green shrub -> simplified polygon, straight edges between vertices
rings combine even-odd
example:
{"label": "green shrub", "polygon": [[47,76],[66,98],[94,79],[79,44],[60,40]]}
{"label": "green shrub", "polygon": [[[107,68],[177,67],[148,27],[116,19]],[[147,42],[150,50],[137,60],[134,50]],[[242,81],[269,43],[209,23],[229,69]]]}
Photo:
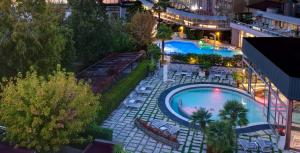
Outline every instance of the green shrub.
{"label": "green shrub", "polygon": [[161,55],[161,51],[159,47],[155,44],[150,44],[147,49],[148,56],[156,61],[158,61]]}
{"label": "green shrub", "polygon": [[149,60],[145,60],[138,64],[138,65],[131,73],[124,78],[118,81],[107,91],[103,93],[101,99],[100,110],[98,114],[98,119],[96,119],[100,122],[104,121],[109,115],[109,114],[119,106],[121,101],[132,91],[141,80],[145,78],[148,72]]}
{"label": "green shrub", "polygon": [[117,145],[114,145],[114,149],[113,153],[126,153],[126,152],[123,147],[123,146],[119,144],[115,144]]}
{"label": "green shrub", "polygon": [[194,59],[198,62],[193,64],[195,64],[206,65],[204,64],[211,63],[211,66],[227,66],[238,67],[241,65],[242,59],[242,55],[235,55],[232,57],[223,57],[219,55],[215,54],[208,54],[210,55],[204,54],[185,54],[187,55],[182,54],[178,54],[176,55],[172,55],[172,61],[174,62],[185,63],[189,63],[189,59]]}
{"label": "green shrub", "polygon": [[112,141],[112,136],[113,132],[112,130],[107,128],[103,128],[95,124],[93,124],[89,126],[86,130],[83,135],[85,137],[91,136],[95,139],[102,139],[110,141]]}

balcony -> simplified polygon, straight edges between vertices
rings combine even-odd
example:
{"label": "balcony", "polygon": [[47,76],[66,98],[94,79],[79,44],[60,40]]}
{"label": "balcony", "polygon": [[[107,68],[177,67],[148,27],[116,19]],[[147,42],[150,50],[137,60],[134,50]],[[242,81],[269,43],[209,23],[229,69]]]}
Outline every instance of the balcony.
{"label": "balcony", "polygon": [[[226,16],[218,16],[201,14],[195,13],[185,10],[181,10],[170,7],[168,7],[164,13],[161,13],[161,19],[167,22],[185,26],[190,28],[202,30],[212,30],[225,31],[230,30],[228,19]],[[148,9],[152,9],[153,5],[153,3],[149,1],[145,0],[140,0],[145,8]],[[156,17],[158,16],[155,12],[154,14]]]}
{"label": "balcony", "polygon": [[271,26],[263,22],[260,22],[256,21],[249,24],[250,23],[245,23],[240,21],[234,20],[230,23],[230,27],[235,29],[242,30],[246,32],[250,33],[258,37],[298,37],[300,36],[298,32],[298,35],[297,32],[289,29],[282,29]]}

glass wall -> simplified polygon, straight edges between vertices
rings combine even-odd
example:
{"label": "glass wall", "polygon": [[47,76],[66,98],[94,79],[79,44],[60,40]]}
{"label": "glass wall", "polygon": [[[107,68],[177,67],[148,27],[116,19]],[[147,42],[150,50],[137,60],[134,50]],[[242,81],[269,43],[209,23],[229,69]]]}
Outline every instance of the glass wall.
{"label": "glass wall", "polygon": [[293,108],[292,121],[292,125],[291,138],[290,147],[293,149],[300,150],[300,101],[293,101]]}
{"label": "glass wall", "polygon": [[[275,125],[275,127],[285,127],[286,125],[287,116],[288,100],[277,88],[272,82],[270,85],[270,80],[259,71],[254,65],[250,63],[251,67],[255,68],[255,72],[251,69],[253,71],[247,71],[248,69],[248,62],[246,62],[244,68],[243,82],[242,84],[244,88],[244,89],[248,90],[249,75],[250,77],[251,75],[251,80],[250,89],[249,93],[254,97],[257,102],[261,103],[265,107],[264,111],[267,117],[269,112],[269,123]],[[251,74],[248,73],[251,72]],[[270,86],[271,88],[268,87]]]}

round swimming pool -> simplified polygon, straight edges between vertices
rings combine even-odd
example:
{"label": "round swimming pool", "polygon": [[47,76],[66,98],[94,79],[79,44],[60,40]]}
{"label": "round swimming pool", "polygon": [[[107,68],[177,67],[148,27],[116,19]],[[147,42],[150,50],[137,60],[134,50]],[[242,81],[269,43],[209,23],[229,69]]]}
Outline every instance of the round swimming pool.
{"label": "round swimming pool", "polygon": [[187,41],[169,41],[165,43],[165,53],[168,54],[208,54],[215,54],[220,55],[224,57],[232,57],[235,55],[240,55],[243,53],[240,51],[231,50],[226,48],[218,49],[214,49],[214,47],[210,45],[208,45],[198,46],[195,42]]}
{"label": "round swimming pool", "polygon": [[220,110],[223,109],[224,104],[229,100],[236,100],[244,105],[248,110],[247,118],[248,118],[250,124],[255,123],[265,122],[266,120],[263,112],[264,106],[260,104],[253,99],[245,92],[241,90],[230,87],[218,85],[208,84],[193,84],[189,85],[185,85],[173,88],[165,92],[163,96],[160,97],[159,104],[164,113],[173,119],[181,122],[185,122],[186,126],[190,121],[190,117],[194,111],[201,107],[205,108],[212,113],[212,119],[215,120],[219,119],[218,115]]}

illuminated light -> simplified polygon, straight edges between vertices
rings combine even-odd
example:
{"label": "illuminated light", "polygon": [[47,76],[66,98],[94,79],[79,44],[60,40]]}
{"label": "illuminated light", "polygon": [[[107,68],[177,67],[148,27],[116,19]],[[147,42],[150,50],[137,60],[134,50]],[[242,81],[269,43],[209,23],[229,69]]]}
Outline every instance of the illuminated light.
{"label": "illuminated light", "polygon": [[203,46],[204,44],[205,43],[201,40],[198,42],[200,46]]}
{"label": "illuminated light", "polygon": [[197,59],[196,59],[192,57],[190,57],[189,60],[189,64],[196,64],[197,63]]}
{"label": "illuminated light", "polygon": [[180,32],[183,32],[184,30],[184,26],[180,26],[179,29]]}
{"label": "illuminated light", "polygon": [[218,36],[220,36],[220,32],[216,32],[216,34],[215,32],[216,36],[220,37]]}
{"label": "illuminated light", "polygon": [[230,62],[229,62],[225,65],[228,67],[232,67],[232,63]]}
{"label": "illuminated light", "polygon": [[247,105],[246,102],[244,102],[243,98],[241,103],[245,106]]}
{"label": "illuminated light", "polygon": [[198,10],[198,6],[196,5],[195,5],[191,7],[191,10],[194,11]]}
{"label": "illuminated light", "polygon": [[254,26],[252,26],[252,29],[259,31],[261,31],[261,28]]}
{"label": "illuminated light", "polygon": [[213,91],[216,92],[220,92],[220,88],[214,88]]}
{"label": "illuminated light", "polygon": [[242,72],[244,75],[246,71],[246,69],[243,69]]}
{"label": "illuminated light", "polygon": [[211,29],[215,29],[219,26],[213,25],[207,25],[199,24],[200,27]]}

